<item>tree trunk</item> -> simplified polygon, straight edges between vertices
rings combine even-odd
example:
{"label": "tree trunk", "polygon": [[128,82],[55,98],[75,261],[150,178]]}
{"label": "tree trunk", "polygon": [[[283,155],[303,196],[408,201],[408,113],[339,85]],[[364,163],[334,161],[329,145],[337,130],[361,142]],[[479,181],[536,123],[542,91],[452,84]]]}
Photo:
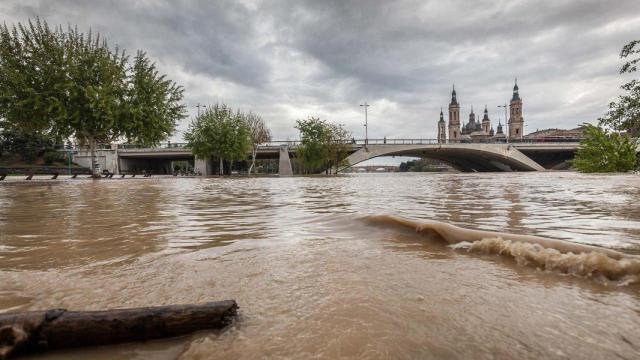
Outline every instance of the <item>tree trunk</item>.
{"label": "tree trunk", "polygon": [[223,160],[220,156],[219,165],[219,175],[222,176],[224,175],[224,171]]}
{"label": "tree trunk", "polygon": [[178,305],[99,311],[67,311],[63,309],[0,314],[0,360],[11,356],[48,350],[75,347],[100,345],[153,339],[177,336],[205,329],[219,329],[229,324],[237,311],[237,305],[234,299],[200,304]]}
{"label": "tree trunk", "polygon": [[91,173],[93,178],[99,178],[100,176],[96,171],[96,165],[97,163],[95,157],[96,150],[97,144],[96,146],[96,141],[94,138],[90,138],[90,146],[91,166]]}
{"label": "tree trunk", "polygon": [[252,171],[254,171],[255,164],[257,153],[257,147],[254,147],[252,151],[252,162],[249,169],[248,173],[251,174],[252,174]]}

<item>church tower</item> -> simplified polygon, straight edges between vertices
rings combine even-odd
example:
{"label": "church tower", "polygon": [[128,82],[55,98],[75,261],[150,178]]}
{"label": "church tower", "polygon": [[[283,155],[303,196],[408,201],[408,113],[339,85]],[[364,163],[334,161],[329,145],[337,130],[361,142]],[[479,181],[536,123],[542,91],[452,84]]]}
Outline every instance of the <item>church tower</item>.
{"label": "church tower", "polygon": [[524,125],[524,120],[522,116],[522,101],[519,95],[519,90],[516,79],[514,88],[513,89],[513,95],[509,107],[510,111],[510,115],[508,121],[508,137],[512,139],[519,139],[523,137]]}
{"label": "church tower", "polygon": [[441,108],[440,117],[440,118],[438,122],[438,144],[442,144],[446,143],[446,134],[445,123],[442,110]]}
{"label": "church tower", "polygon": [[451,101],[449,105],[449,122],[448,126],[449,134],[449,142],[459,142],[461,137],[460,128],[460,120],[459,115],[460,107],[457,101],[456,95],[455,86],[453,88]]}
{"label": "church tower", "polygon": [[468,126],[471,128],[472,132],[475,127],[475,115],[473,109],[473,104],[471,107],[471,111],[469,115],[469,117],[468,124],[472,124]]}
{"label": "church tower", "polygon": [[485,104],[484,115],[482,119],[482,129],[485,133],[486,134],[490,134],[491,130],[491,125],[490,120],[488,116],[488,112],[487,107]]}

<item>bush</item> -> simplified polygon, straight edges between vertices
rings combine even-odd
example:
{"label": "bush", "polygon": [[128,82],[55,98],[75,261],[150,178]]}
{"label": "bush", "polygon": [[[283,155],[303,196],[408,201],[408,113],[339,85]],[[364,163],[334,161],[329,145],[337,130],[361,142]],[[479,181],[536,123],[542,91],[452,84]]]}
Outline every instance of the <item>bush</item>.
{"label": "bush", "polygon": [[63,155],[56,151],[46,151],[43,156],[44,164],[49,166],[50,165],[54,164],[56,162],[60,162],[64,160]]}
{"label": "bush", "polygon": [[573,167],[581,172],[590,173],[625,172],[636,169],[637,165],[636,145],[629,136],[616,133],[609,133],[601,128],[590,124],[585,124],[585,138],[581,141],[580,146],[572,163]]}

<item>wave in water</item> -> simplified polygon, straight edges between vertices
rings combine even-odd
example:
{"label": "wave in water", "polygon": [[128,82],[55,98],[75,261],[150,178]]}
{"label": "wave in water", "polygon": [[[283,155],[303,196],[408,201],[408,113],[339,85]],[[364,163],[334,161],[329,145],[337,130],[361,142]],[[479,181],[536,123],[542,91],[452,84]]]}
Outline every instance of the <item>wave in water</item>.
{"label": "wave in water", "polygon": [[415,229],[420,234],[445,241],[454,249],[478,253],[491,254],[511,257],[521,266],[534,266],[543,270],[590,278],[603,278],[624,285],[640,283],[640,257],[605,248],[536,236],[494,232],[463,228],[439,221],[427,220],[420,221],[388,215],[368,216],[367,221],[375,224],[392,225]]}

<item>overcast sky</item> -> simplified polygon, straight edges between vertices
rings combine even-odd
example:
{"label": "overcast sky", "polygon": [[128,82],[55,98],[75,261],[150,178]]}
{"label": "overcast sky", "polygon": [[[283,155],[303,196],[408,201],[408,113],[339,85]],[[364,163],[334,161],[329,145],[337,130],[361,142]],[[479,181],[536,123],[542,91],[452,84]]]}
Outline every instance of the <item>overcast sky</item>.
{"label": "overcast sky", "polygon": [[[570,128],[580,123],[594,121],[606,111],[608,102],[618,94],[624,79],[619,73],[619,49],[629,41],[640,38],[640,0],[595,1],[591,0],[391,1],[150,1],[0,0],[0,14],[7,25],[38,16],[52,24],[77,24],[80,29],[97,31],[131,54],[143,48],[168,77],[185,87],[185,101],[192,115],[179,126],[183,131],[195,113],[197,103],[210,104],[219,101],[261,114],[272,130],[274,139],[296,139],[295,120],[312,115],[345,124],[357,138],[363,137],[364,116],[359,104],[369,101],[369,134],[371,138],[435,138],[440,107],[446,108],[450,99],[451,85],[455,83],[463,119],[467,118],[471,105],[478,111],[487,104],[494,127],[502,113],[496,106],[510,99],[514,78],[518,78],[527,132],[549,127]],[[179,131],[173,140],[182,138]]]}

